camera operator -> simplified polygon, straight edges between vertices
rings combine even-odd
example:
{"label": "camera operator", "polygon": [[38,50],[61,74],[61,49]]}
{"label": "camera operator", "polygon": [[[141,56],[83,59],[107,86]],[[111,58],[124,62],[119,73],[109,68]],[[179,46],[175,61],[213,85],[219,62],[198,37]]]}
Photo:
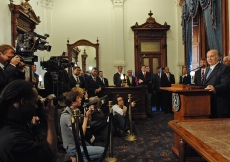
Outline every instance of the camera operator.
{"label": "camera operator", "polygon": [[91,113],[91,119],[90,128],[93,134],[96,138],[95,142],[99,141],[104,142],[106,141],[107,132],[108,128],[108,125],[106,117],[102,109],[101,110],[101,105],[102,105],[104,101],[100,101],[100,99],[95,97],[94,97],[96,101],[97,99],[96,105],[94,105],[94,109]]}
{"label": "camera operator", "polygon": [[16,66],[20,61],[20,60],[19,56],[15,56],[14,53],[14,48],[11,46],[6,44],[2,44],[1,46],[0,44],[0,93],[4,87],[11,81],[11,77],[14,75],[17,70]]}
{"label": "camera operator", "polygon": [[47,102],[46,108],[42,102],[43,107],[42,108],[47,120],[47,135],[45,141],[38,141],[38,139],[32,131],[30,126],[32,118],[35,114],[36,110],[38,107],[37,103],[38,99],[38,93],[32,84],[23,80],[15,80],[7,85],[3,90],[0,96],[0,146],[0,157],[1,161],[20,162],[30,161],[37,162],[50,162],[56,160],[57,152],[57,146],[56,135],[54,127],[54,107],[51,100],[47,97]]}

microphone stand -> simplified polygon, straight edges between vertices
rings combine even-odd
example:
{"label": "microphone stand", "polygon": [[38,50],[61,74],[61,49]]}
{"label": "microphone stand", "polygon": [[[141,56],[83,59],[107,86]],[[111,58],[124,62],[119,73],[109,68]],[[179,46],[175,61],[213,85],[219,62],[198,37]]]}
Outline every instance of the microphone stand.
{"label": "microphone stand", "polygon": [[[111,120],[110,125],[110,148],[109,157],[108,157],[104,160],[107,162],[117,162],[117,157],[116,159],[113,155],[113,135],[112,130],[113,122],[113,118],[109,119]],[[108,101],[109,105],[108,104],[110,112],[110,116],[113,117],[113,116],[112,101]]]}
{"label": "microphone stand", "polygon": [[131,105],[131,94],[128,94],[128,98],[129,108],[129,114],[130,128],[130,134],[127,135],[125,139],[128,141],[136,141],[138,139],[134,134],[132,130],[132,112],[131,108],[132,110]]}

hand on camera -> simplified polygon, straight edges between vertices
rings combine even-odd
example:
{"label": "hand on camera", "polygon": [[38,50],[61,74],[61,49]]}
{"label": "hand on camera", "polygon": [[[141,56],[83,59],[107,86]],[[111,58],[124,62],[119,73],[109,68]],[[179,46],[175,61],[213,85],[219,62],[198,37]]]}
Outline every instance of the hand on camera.
{"label": "hand on camera", "polygon": [[85,112],[85,117],[89,118],[87,117],[89,117],[91,113],[91,109],[89,107],[88,111]]}
{"label": "hand on camera", "polygon": [[20,61],[20,57],[16,55],[17,56],[13,57],[10,61],[10,64],[12,64],[16,66]]}
{"label": "hand on camera", "polygon": [[44,101],[45,100],[41,100],[42,108],[43,106],[43,111],[47,119],[47,120],[52,119],[54,118],[55,108],[53,104],[53,100],[47,97],[45,101],[47,102],[46,107]]}

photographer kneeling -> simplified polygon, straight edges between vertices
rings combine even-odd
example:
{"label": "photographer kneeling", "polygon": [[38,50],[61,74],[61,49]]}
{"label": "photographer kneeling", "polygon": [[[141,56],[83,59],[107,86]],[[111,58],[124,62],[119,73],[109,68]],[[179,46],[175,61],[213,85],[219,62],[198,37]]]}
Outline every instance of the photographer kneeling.
{"label": "photographer kneeling", "polygon": [[57,148],[56,133],[54,127],[54,118],[53,120],[54,112],[54,107],[52,103],[52,100],[48,99],[48,103],[46,107],[44,107],[44,103],[42,103],[44,112],[46,117],[48,127],[46,140],[42,141],[38,141],[38,139],[31,130],[30,127],[32,118],[35,114],[37,106],[38,96],[37,91],[32,84],[23,80],[15,80],[7,85],[3,90],[0,96],[0,157],[0,161],[21,162],[29,161],[38,162],[50,162],[56,160],[57,152]]}
{"label": "photographer kneeling", "polygon": [[[67,92],[65,96],[65,102],[67,106],[65,110],[62,112],[60,122],[62,136],[63,142],[63,146],[66,150],[67,154],[72,157],[71,158],[72,162],[76,161],[76,150],[74,138],[72,131],[72,127],[71,120],[73,114],[73,110],[77,109],[81,104],[81,98],[79,92],[75,92],[72,91],[68,92]],[[89,157],[92,159],[98,159],[102,156],[104,149],[104,147],[96,146],[87,146],[88,154],[89,152]],[[90,114],[91,110],[88,110],[85,114],[82,126],[83,133],[85,134],[87,126],[88,118]],[[84,161],[87,161],[85,154],[84,154],[82,146],[80,146],[81,148],[81,152],[83,156]]]}

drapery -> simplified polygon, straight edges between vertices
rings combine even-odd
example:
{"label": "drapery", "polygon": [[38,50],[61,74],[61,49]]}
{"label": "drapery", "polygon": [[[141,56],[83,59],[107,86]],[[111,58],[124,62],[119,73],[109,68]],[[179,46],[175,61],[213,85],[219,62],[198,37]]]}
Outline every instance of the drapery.
{"label": "drapery", "polygon": [[218,50],[220,55],[222,55],[222,10],[221,12],[222,1],[220,0],[185,0],[182,4],[182,24],[181,22],[183,35],[183,41],[186,45],[186,64],[190,69],[191,71],[192,63],[192,42],[193,24],[192,26],[193,18],[196,16],[198,7],[200,5],[202,9],[203,12],[207,36],[208,44],[210,49],[214,49]]}

